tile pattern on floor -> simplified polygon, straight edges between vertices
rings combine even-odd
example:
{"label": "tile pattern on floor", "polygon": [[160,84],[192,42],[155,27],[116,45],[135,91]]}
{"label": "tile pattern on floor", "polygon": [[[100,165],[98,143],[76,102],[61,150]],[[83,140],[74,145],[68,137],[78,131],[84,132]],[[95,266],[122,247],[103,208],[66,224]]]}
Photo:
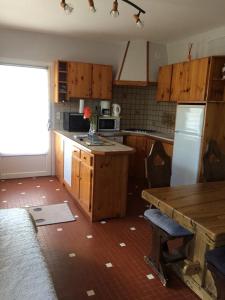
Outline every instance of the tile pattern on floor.
{"label": "tile pattern on floor", "polygon": [[[149,226],[143,217],[146,203],[136,195],[130,195],[128,201],[128,210],[126,218],[106,220],[102,222],[91,223],[87,217],[60,183],[53,177],[39,177],[35,178],[4,180],[0,182],[0,208],[27,207],[41,205],[63,203],[66,198],[73,214],[77,217],[76,222],[71,222],[38,227],[38,238],[51,273],[59,300],[82,300],[91,297],[98,300],[145,300],[149,299],[166,300],[178,299],[187,300],[199,299],[173,274],[170,288],[164,288],[152,270],[144,261],[144,255],[148,254],[150,246],[150,237],[151,231]],[[126,246],[121,248],[120,243]],[[91,236],[94,238],[86,238]]]}

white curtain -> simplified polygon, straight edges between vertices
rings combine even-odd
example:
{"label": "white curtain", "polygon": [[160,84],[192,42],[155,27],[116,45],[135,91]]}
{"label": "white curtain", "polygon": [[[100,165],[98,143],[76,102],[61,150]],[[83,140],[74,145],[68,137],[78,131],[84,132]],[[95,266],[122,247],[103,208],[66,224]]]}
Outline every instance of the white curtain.
{"label": "white curtain", "polygon": [[0,65],[0,155],[35,155],[47,153],[49,148],[49,139],[48,126],[49,114],[48,71],[46,68],[42,68],[22,66]]}

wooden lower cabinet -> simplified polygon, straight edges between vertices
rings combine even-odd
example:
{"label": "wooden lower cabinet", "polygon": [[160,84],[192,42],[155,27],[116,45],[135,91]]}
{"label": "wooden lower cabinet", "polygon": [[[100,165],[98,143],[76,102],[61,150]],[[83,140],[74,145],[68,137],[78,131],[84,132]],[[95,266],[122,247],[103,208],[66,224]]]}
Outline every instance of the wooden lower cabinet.
{"label": "wooden lower cabinet", "polygon": [[[135,168],[136,170],[135,166],[136,162],[135,164],[135,155],[134,153],[129,156],[129,160],[128,173],[130,177],[134,177],[135,173]],[[136,136],[126,136],[124,139],[124,144],[126,144],[126,145],[135,149],[136,149]]]}
{"label": "wooden lower cabinet", "polygon": [[[142,136],[131,135],[125,137],[125,144],[135,149],[136,151],[135,153],[129,156],[129,177],[132,177],[137,179],[144,180],[145,178],[145,159],[149,154],[152,147],[155,141],[154,137]],[[167,155],[168,154],[172,159],[173,149],[173,144],[168,142],[162,142]]]}
{"label": "wooden lower cabinet", "polygon": [[56,176],[60,182],[61,183],[63,183],[64,169],[64,162],[63,145],[63,139],[61,135],[56,133],[54,134],[55,152],[55,172]]}
{"label": "wooden lower cabinet", "polygon": [[80,164],[80,186],[79,199],[81,206],[86,210],[84,211],[90,212],[91,210],[92,191],[93,180],[92,179],[92,168],[86,164],[82,162]]}
{"label": "wooden lower cabinet", "polygon": [[111,154],[113,155],[95,156],[93,175],[93,190],[92,209],[92,219],[95,221],[111,217],[122,217],[126,215],[127,193],[128,167],[128,154],[123,154],[115,155]]}
{"label": "wooden lower cabinet", "polygon": [[128,155],[93,155],[84,151],[80,151],[80,156],[77,152],[73,152],[72,165],[72,186],[71,193],[82,208],[90,217],[92,221],[96,221],[108,218],[125,216],[126,210],[127,188],[128,166]]}
{"label": "wooden lower cabinet", "polygon": [[72,177],[71,192],[73,196],[77,199],[79,199],[80,195],[80,157],[76,155],[76,151],[74,151],[72,157]]}
{"label": "wooden lower cabinet", "polygon": [[79,150],[79,149],[75,148],[73,152],[72,161],[72,177],[71,192],[74,197],[85,211],[90,212],[91,207],[92,193],[92,186],[93,182],[92,178],[93,170],[92,163],[92,159],[93,157],[89,154]]}
{"label": "wooden lower cabinet", "polygon": [[[55,132],[54,134],[55,140],[55,150],[56,158],[55,160],[56,176],[74,198],[80,206],[89,216],[92,221],[96,221],[108,218],[118,217],[122,217],[126,215],[127,192],[128,170],[128,158],[129,154],[126,152],[110,152],[102,154],[93,154],[84,150],[84,147],[65,137],[59,133]],[[69,169],[71,169],[71,186],[66,179],[64,172],[69,176]],[[65,172],[64,161],[68,163],[69,161],[71,167]],[[69,148],[72,152],[71,156],[71,152],[67,153],[66,148]],[[67,147],[64,146],[68,143]]]}

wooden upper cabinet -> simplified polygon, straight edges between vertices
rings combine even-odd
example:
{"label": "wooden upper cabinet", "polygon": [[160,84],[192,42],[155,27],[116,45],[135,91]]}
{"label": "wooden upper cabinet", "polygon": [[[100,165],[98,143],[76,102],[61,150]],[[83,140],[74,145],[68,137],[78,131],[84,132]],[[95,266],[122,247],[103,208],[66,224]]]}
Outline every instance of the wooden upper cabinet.
{"label": "wooden upper cabinet", "polygon": [[178,101],[188,102],[190,100],[189,97],[191,84],[190,67],[191,66],[189,62],[186,62],[182,63],[182,70],[181,75],[182,73],[180,80],[181,80],[180,91],[179,89],[180,99]]}
{"label": "wooden upper cabinet", "polygon": [[73,62],[69,62],[68,65],[68,97],[71,98],[90,98],[91,96],[92,73],[92,64],[87,63]]}
{"label": "wooden upper cabinet", "polygon": [[171,84],[171,91],[170,100],[172,101],[176,101],[176,102],[180,100],[183,93],[184,93],[185,87],[187,81],[186,76],[188,74],[185,74],[187,69],[187,63],[178,63],[173,65],[173,70]]}
{"label": "wooden upper cabinet", "polygon": [[92,82],[92,98],[107,99],[112,99],[112,67],[107,65],[99,65],[95,64],[93,65]]}
{"label": "wooden upper cabinet", "polygon": [[208,79],[209,67],[210,58],[201,58],[203,59],[198,59],[188,62],[179,63],[173,65],[172,79],[171,86],[171,93],[170,100],[172,101],[187,102],[191,102],[206,101],[206,95]]}
{"label": "wooden upper cabinet", "polygon": [[222,70],[225,64],[225,56],[215,56],[211,58],[210,66],[209,83],[209,87],[207,93],[207,99],[208,101],[217,102],[225,102],[225,80],[221,77],[223,77]]}
{"label": "wooden upper cabinet", "polygon": [[190,62],[189,63],[188,69],[189,67],[188,74],[187,83],[185,96],[183,100],[189,101],[203,101],[206,99],[207,83],[208,78],[209,62],[209,58],[203,58],[201,59],[197,59]]}
{"label": "wooden upper cabinet", "polygon": [[169,101],[170,99],[171,88],[172,70],[172,65],[167,65],[159,68],[158,79],[158,84],[156,98],[157,101]]}
{"label": "wooden upper cabinet", "polygon": [[64,102],[68,100],[68,84],[67,86],[68,65],[66,61],[58,61],[54,63],[54,102],[56,103],[60,102]]}
{"label": "wooden upper cabinet", "polygon": [[70,100],[74,98],[103,99],[112,99],[112,66],[108,65],[98,65],[87,63],[78,62],[56,61],[54,67],[54,102],[64,102]]}

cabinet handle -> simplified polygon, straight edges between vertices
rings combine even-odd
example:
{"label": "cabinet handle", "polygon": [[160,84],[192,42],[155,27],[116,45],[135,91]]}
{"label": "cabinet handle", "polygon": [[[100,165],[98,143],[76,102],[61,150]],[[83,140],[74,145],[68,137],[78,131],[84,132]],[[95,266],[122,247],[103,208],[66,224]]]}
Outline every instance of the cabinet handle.
{"label": "cabinet handle", "polygon": [[87,159],[84,155],[83,158],[85,161]]}

